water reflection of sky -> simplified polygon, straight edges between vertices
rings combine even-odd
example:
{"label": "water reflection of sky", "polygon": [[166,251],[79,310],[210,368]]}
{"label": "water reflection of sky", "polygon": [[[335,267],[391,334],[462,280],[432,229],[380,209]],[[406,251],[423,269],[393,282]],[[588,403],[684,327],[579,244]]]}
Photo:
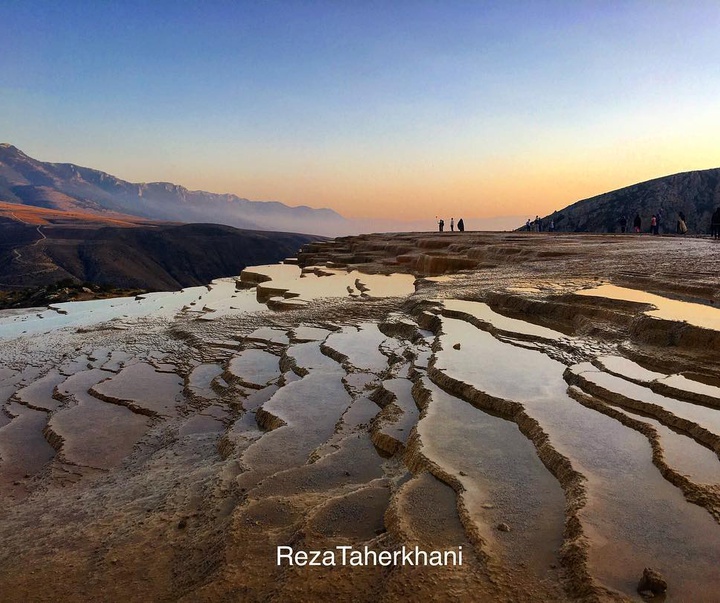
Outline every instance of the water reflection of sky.
{"label": "water reflection of sky", "polygon": [[414,276],[407,274],[379,275],[364,274],[357,271],[347,272],[333,269],[323,268],[316,272],[304,271],[294,265],[273,265],[253,268],[252,273],[262,273],[272,279],[262,283],[261,288],[283,289],[305,301],[309,301],[320,298],[343,297],[350,295],[358,295],[362,292],[371,297],[407,296],[414,292]]}
{"label": "water reflection of sky", "polygon": [[610,285],[602,285],[596,288],[578,291],[578,295],[601,297],[618,300],[650,304],[658,309],[645,312],[649,315],[666,320],[684,322],[700,327],[715,330],[720,330],[720,309],[711,307],[701,304],[679,301],[638,290]]}
{"label": "water reflection of sky", "polygon": [[[191,287],[179,291],[150,293],[141,296],[51,304],[48,308],[0,310],[0,339],[10,339],[21,336],[33,336],[48,333],[65,328],[84,328],[111,321],[117,321],[122,324],[149,317],[170,320],[182,312],[194,313],[206,319],[214,319],[227,315],[268,310],[267,306],[258,302],[255,290],[236,290],[235,278],[216,279],[208,286]],[[365,294],[372,297],[406,296],[414,292],[414,276],[405,274],[387,275],[367,275],[354,271],[350,273],[322,268],[318,273],[303,273],[297,265],[279,265],[256,266],[248,270],[270,277],[261,286],[284,289],[306,301],[327,297],[344,297],[361,294],[356,281],[361,282]]]}

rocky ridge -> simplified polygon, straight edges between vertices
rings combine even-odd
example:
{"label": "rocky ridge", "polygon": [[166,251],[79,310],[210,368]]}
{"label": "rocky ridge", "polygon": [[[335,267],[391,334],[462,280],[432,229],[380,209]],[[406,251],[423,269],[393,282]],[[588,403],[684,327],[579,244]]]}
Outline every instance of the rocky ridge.
{"label": "rocky ridge", "polygon": [[625,217],[628,231],[632,229],[635,216],[640,215],[642,232],[649,232],[652,215],[660,215],[660,234],[677,234],[677,222],[681,211],[685,216],[689,235],[710,233],[711,214],[720,206],[720,167],[676,174],[639,183],[579,201],[543,218],[546,231],[551,220],[555,223],[556,230],[566,232],[582,232],[611,233],[620,232],[620,219]]}

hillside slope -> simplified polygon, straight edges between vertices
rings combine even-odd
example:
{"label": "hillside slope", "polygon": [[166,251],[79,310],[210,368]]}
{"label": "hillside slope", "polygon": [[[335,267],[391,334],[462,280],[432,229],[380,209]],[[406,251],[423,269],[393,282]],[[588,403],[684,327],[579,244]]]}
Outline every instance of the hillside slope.
{"label": "hillside slope", "polygon": [[0,216],[0,289],[10,290],[47,285],[68,278],[78,281],[110,285],[114,287],[156,290],[173,290],[188,286],[205,284],[216,278],[236,275],[248,265],[273,263],[295,254],[303,244],[320,238],[312,235],[242,230],[223,225],[205,224],[145,224],[126,226],[94,224],[81,221],[50,223],[28,223]]}
{"label": "hillside slope", "polygon": [[571,232],[620,232],[620,218],[626,215],[629,228],[636,214],[640,215],[642,222],[642,230],[647,231],[650,225],[651,215],[662,212],[661,233],[675,232],[679,211],[685,214],[690,234],[703,234],[708,232],[712,213],[720,204],[720,167],[706,170],[686,172],[646,181],[577,202],[559,211],[545,217],[543,221],[547,224],[551,218],[555,220],[556,230]]}

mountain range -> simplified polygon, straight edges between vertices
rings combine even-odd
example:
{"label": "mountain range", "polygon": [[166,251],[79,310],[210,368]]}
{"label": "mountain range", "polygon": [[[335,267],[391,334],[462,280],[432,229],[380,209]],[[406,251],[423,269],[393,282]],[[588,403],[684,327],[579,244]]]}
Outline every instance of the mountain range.
{"label": "mountain range", "polygon": [[640,214],[642,231],[649,231],[652,215],[661,215],[660,233],[675,233],[679,212],[684,213],[689,234],[704,234],[709,232],[711,215],[720,204],[720,168],[686,172],[653,179],[579,201],[543,218],[545,225],[554,220],[556,230],[574,232],[620,232],[620,219],[626,218],[628,230],[632,227],[635,216]]}
{"label": "mountain range", "polygon": [[14,298],[43,300],[42,290],[38,296],[32,291],[49,287],[55,292],[58,282],[83,283],[119,289],[170,290],[207,283],[216,278],[237,275],[248,265],[273,263],[294,255],[305,243],[324,238],[320,236],[282,232],[282,226],[291,224],[295,233],[316,224],[343,221],[342,217],[330,210],[316,210],[305,207],[294,208],[278,203],[253,202],[234,196],[192,191],[170,183],[132,184],[100,171],[69,164],[39,162],[10,144],[0,144],[0,290]]}
{"label": "mountain range", "polygon": [[182,186],[166,182],[131,183],[101,171],[68,163],[41,162],[30,157],[11,144],[1,143],[0,148],[0,201],[44,208],[97,214],[105,216],[118,213],[146,219],[190,223],[218,223],[244,229],[300,232],[316,234],[334,234],[347,229],[346,219],[331,209],[315,209],[305,206],[292,207],[278,202],[251,201],[232,194],[220,194],[201,191],[191,191]]}

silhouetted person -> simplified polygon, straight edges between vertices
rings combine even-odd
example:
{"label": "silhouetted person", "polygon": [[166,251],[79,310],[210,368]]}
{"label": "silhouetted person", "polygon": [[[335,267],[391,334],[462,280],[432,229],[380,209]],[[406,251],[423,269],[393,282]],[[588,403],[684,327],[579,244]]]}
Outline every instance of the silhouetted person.
{"label": "silhouetted person", "polygon": [[658,224],[656,215],[652,215],[651,220],[651,232],[654,236],[658,234]]}
{"label": "silhouetted person", "polygon": [[439,227],[439,232],[443,232],[444,230],[444,220],[442,219],[440,219],[438,223]]}
{"label": "silhouetted person", "polygon": [[677,230],[677,234],[681,234],[683,235],[687,233],[688,229],[686,222],[685,214],[682,211],[678,212]]}
{"label": "silhouetted person", "polygon": [[711,234],[714,239],[720,239],[720,207],[718,207],[712,215],[711,220]]}
{"label": "silhouetted person", "polygon": [[532,227],[531,221],[529,218],[526,222],[526,229],[528,232],[531,231]]}
{"label": "silhouetted person", "polygon": [[621,231],[621,233],[626,233],[627,225],[627,216],[623,215],[619,220],[620,227]]}
{"label": "silhouetted person", "polygon": [[464,222],[462,218],[461,217],[458,221],[457,226],[459,232],[464,232]]}
{"label": "silhouetted person", "polygon": [[639,213],[635,216],[633,223],[634,232],[636,233],[640,233],[641,231],[641,226],[642,222]]}
{"label": "silhouetted person", "polygon": [[450,225],[451,231],[452,232],[454,232],[454,218],[451,217]]}

